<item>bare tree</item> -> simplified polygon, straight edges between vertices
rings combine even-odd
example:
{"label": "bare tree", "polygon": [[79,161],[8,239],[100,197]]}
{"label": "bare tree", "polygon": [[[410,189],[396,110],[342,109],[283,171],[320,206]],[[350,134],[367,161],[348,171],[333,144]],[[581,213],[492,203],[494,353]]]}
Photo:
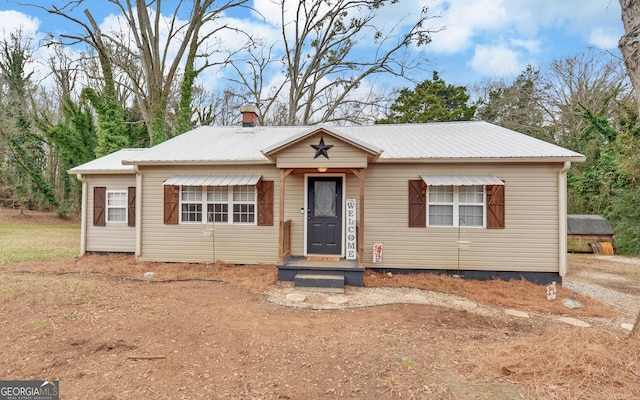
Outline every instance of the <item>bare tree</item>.
{"label": "bare tree", "polygon": [[621,8],[622,19],[625,30],[625,34],[619,39],[618,46],[622,53],[627,72],[631,81],[637,96],[639,96],[638,105],[639,115],[640,113],[640,2],[633,0],[619,0]]}
{"label": "bare tree", "polygon": [[[622,53],[626,68],[630,79],[636,93],[638,110],[640,115],[640,2],[633,0],[620,0],[622,19],[625,30],[625,34],[620,39],[618,45]],[[631,336],[636,338],[640,337],[640,312],[632,329]]]}
{"label": "bare tree", "polygon": [[[172,88],[180,88],[179,108],[175,111],[182,116],[180,120],[182,131],[190,118],[193,83],[198,74],[204,69],[216,63],[210,61],[210,57],[217,48],[203,48],[203,44],[228,26],[216,24],[225,10],[244,4],[249,0],[228,0],[221,2],[214,0],[196,0],[192,2],[179,0],[168,17],[163,16],[162,0],[107,0],[120,11],[124,23],[123,32],[100,32],[90,11],[85,9],[84,14],[89,23],[73,16],[73,11],[83,0],[69,2],[63,7],[53,7],[45,9],[50,13],[64,17],[84,29],[82,34],[63,36],[73,42],[83,42],[93,47],[101,57],[105,46],[104,42],[108,42],[116,48],[117,52],[110,54],[108,60],[112,67],[117,67],[129,76],[130,89],[134,94],[149,132],[151,146],[164,141],[171,134],[167,126],[168,108],[172,94]],[[188,11],[189,19],[184,21],[179,17]],[[201,66],[196,67],[197,58],[205,59]],[[184,70],[181,74],[180,65],[185,62]],[[135,59],[137,63],[131,64],[130,59]]]}
{"label": "bare tree", "polygon": [[[380,16],[396,4],[395,0],[342,0],[332,1],[278,0],[280,15],[279,23],[280,35],[279,44],[284,53],[281,58],[284,81],[266,92],[263,84],[255,85],[256,81],[263,83],[263,74],[272,61],[272,48],[267,49],[262,43],[254,43],[249,52],[249,59],[241,61],[249,68],[237,67],[239,76],[238,82],[244,85],[248,95],[260,110],[263,119],[271,107],[272,111],[286,109],[286,125],[344,121],[354,118],[355,112],[377,103],[375,98],[365,98],[373,92],[366,90],[357,96],[353,94],[363,87],[365,79],[376,74],[387,74],[395,76],[406,76],[407,72],[424,62],[416,48],[429,43],[433,32],[424,26],[428,20],[426,8],[418,11],[410,23],[409,15],[390,28],[375,26]],[[356,45],[366,45],[366,51],[356,52]],[[252,79],[242,78],[248,73]],[[353,122],[361,122],[358,117]]]}

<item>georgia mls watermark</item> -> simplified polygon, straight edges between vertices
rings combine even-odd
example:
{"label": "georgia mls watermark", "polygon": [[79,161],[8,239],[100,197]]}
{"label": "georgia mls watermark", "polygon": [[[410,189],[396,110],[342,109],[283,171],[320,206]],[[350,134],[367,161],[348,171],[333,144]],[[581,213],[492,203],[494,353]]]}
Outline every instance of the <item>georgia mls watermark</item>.
{"label": "georgia mls watermark", "polygon": [[59,381],[39,380],[35,380],[31,381],[0,381],[0,400],[59,400]]}

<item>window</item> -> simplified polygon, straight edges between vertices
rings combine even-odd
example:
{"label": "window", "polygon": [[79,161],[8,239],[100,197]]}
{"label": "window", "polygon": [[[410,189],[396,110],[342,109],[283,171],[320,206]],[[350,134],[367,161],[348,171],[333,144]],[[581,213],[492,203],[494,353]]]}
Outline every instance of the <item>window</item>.
{"label": "window", "polygon": [[255,188],[252,186],[233,186],[233,223],[254,223],[255,219]]}
{"label": "window", "polygon": [[181,191],[181,210],[182,222],[202,222],[202,187],[196,186],[182,186]]}
{"label": "window", "polygon": [[207,187],[207,221],[211,223],[212,219],[215,222],[228,222],[228,187],[224,186],[223,187],[217,186],[215,187]]}
{"label": "window", "polygon": [[451,227],[466,226],[484,226],[484,201],[485,195],[484,186],[478,185],[472,186],[430,186],[428,192],[428,226],[447,226]]}
{"label": "window", "polygon": [[[235,186],[182,186],[180,191],[181,195],[180,203],[181,205],[181,222],[193,222],[204,223],[208,222],[225,223],[239,223],[254,224],[256,220],[256,191],[255,186],[249,185],[237,185]],[[230,210],[232,210],[232,219],[230,222],[229,215]],[[206,209],[206,215],[202,212]]]}
{"label": "window", "polygon": [[128,205],[127,200],[127,191],[107,191],[106,212],[107,222],[127,222],[127,209]]}

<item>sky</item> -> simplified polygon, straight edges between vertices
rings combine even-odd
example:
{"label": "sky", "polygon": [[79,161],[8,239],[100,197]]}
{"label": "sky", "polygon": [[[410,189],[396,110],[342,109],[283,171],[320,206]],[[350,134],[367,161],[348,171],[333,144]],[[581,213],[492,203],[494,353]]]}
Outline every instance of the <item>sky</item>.
{"label": "sky", "polygon": [[[623,32],[619,2],[615,0],[400,0],[394,9],[382,13],[377,22],[386,26],[401,25],[420,9],[428,6],[429,26],[439,32],[432,34],[432,41],[424,50],[423,70],[425,79],[431,78],[431,72],[436,70],[447,83],[467,86],[487,78],[511,80],[528,66],[543,67],[555,59],[561,59],[592,49],[597,52],[609,52],[618,55],[617,42]],[[48,15],[36,7],[21,5],[22,1],[50,6],[52,0],[0,0],[0,35],[5,35],[19,28],[26,34],[37,39],[34,43],[43,43],[47,34],[78,33],[77,27],[60,17]],[[251,32],[260,32],[267,37],[279,34],[277,28],[273,23],[279,15],[271,0],[249,0],[264,18],[260,20],[253,14],[246,12],[225,17]],[[106,1],[90,0],[88,7],[96,17],[102,28],[115,24],[117,19]],[[211,70],[201,76],[213,88],[224,73]],[[44,48],[36,50],[35,57],[47,58],[49,49]],[[36,73],[43,73],[44,67],[36,68]],[[223,40],[234,42],[231,36]],[[365,42],[362,50],[367,52]],[[408,86],[407,81],[399,85]]]}

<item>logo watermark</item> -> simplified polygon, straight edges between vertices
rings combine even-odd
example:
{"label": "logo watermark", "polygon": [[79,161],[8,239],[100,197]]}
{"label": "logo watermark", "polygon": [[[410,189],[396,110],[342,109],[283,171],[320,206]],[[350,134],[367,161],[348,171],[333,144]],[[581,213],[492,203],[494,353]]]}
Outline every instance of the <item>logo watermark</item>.
{"label": "logo watermark", "polygon": [[59,381],[39,380],[35,380],[31,381],[0,381],[0,400],[59,400]]}

